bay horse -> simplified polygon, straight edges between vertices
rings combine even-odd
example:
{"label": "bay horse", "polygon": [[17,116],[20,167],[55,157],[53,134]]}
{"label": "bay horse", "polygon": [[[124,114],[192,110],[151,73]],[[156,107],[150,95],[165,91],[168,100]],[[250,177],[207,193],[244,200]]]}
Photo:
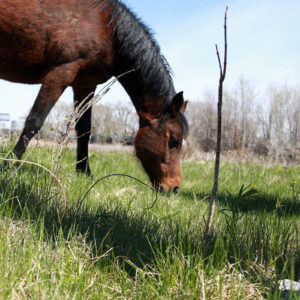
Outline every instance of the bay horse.
{"label": "bay horse", "polygon": [[[90,100],[97,85],[105,82],[112,77],[117,76],[133,69],[135,71],[119,78],[119,81],[130,97],[139,117],[139,128],[134,143],[137,156],[140,160],[153,185],[163,191],[178,191],[181,179],[180,156],[183,138],[187,135],[188,126],[184,113],[187,102],[184,101],[182,92],[176,94],[169,66],[151,32],[134,13],[119,0],[0,0],[0,78],[13,82],[32,84],[41,83],[41,88],[27,118],[22,132],[14,148],[15,155],[20,159],[33,136],[39,131],[50,111],[66,88],[70,85],[73,90],[75,107]],[[90,173],[88,158],[88,144],[90,136],[92,111],[90,107],[77,121],[75,129],[77,136],[77,171]]]}

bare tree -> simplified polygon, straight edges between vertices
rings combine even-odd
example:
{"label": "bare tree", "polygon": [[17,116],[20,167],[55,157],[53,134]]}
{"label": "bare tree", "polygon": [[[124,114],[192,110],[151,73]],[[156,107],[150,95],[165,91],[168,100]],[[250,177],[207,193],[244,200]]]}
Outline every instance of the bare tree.
{"label": "bare tree", "polygon": [[93,112],[93,134],[99,137],[101,136],[104,140],[108,138],[116,142],[120,142],[124,136],[130,135],[134,135],[138,124],[138,120],[136,114],[133,110],[129,105],[124,105],[120,104],[108,105],[95,105]]}
{"label": "bare tree", "polygon": [[240,136],[239,140],[240,144],[240,148],[243,149],[247,148],[249,143],[249,138],[251,134],[251,126],[252,122],[250,120],[251,113],[253,112],[255,93],[254,89],[250,83],[242,77],[239,80],[238,85],[236,90],[236,94],[238,94],[240,101],[240,110],[239,114],[240,128]]}
{"label": "bare tree", "polygon": [[213,92],[209,90],[206,90],[201,101],[190,102],[190,104],[186,113],[189,120],[190,128],[190,134],[195,140],[202,150],[207,151],[214,149],[213,137],[215,136],[216,132],[216,121],[215,123],[216,115],[216,110],[215,108],[216,98]]}
{"label": "bare tree", "polygon": [[130,135],[134,135],[137,129],[138,122],[138,118],[136,114],[131,107],[127,104],[128,105],[123,105],[119,103],[120,104],[115,105],[115,111],[121,127],[122,127],[120,133],[121,133],[125,136]]}
{"label": "bare tree", "polygon": [[224,91],[224,106],[222,114],[223,120],[223,126],[222,130],[223,134],[223,139],[222,143],[223,149],[235,149],[238,147],[239,129],[239,122],[238,118],[239,112],[239,101],[237,97],[233,94],[228,91]]}
{"label": "bare tree", "polygon": [[41,130],[41,136],[46,139],[51,140],[55,140],[59,135],[67,130],[66,126],[68,118],[72,114],[73,110],[73,106],[74,105],[63,102],[58,102],[51,111],[46,120]]}
{"label": "bare tree", "polygon": [[220,156],[221,148],[222,126],[222,109],[223,87],[223,83],[225,79],[226,74],[227,62],[227,18],[228,6],[226,9],[224,19],[224,39],[225,43],[224,52],[224,56],[223,69],[222,67],[219,53],[217,44],[216,47],[217,55],[219,64],[220,72],[219,84],[218,93],[218,119],[217,136],[216,157],[215,166],[214,183],[212,191],[211,198],[209,214],[206,226],[206,236],[210,235],[215,208],[216,196],[218,189],[218,178],[219,174]]}
{"label": "bare tree", "polygon": [[290,100],[287,104],[287,120],[289,136],[289,141],[292,146],[295,147],[300,143],[300,90],[294,89],[291,92],[291,96]]}
{"label": "bare tree", "polygon": [[270,108],[270,112],[272,116],[272,123],[271,134],[273,137],[273,143],[278,145],[282,144],[286,141],[284,131],[285,131],[286,115],[286,103],[289,102],[290,94],[287,87],[280,87],[270,86],[268,90],[268,95]]}
{"label": "bare tree", "polygon": [[271,141],[271,131],[273,123],[273,117],[270,109],[270,105],[269,105],[266,103],[263,104],[265,105],[259,104],[257,107],[257,123],[258,121],[260,128],[261,126],[261,134],[264,141],[269,142]]}

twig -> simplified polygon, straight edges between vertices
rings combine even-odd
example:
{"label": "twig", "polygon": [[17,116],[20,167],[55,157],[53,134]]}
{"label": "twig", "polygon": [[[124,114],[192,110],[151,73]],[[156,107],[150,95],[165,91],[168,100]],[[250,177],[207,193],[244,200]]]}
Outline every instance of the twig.
{"label": "twig", "polygon": [[215,164],[214,183],[211,196],[209,215],[206,225],[206,237],[208,237],[211,232],[212,222],[215,210],[216,197],[218,189],[218,179],[219,175],[220,157],[221,149],[222,127],[222,105],[223,87],[223,83],[226,75],[227,63],[227,19],[228,5],[226,8],[224,19],[224,38],[225,44],[224,51],[224,55],[223,70],[222,68],[221,61],[217,44],[216,49],[219,66],[220,72],[219,84],[218,93],[218,119],[217,134],[216,157]]}
{"label": "twig", "polygon": [[117,176],[127,177],[134,180],[147,187],[148,187],[155,192],[155,199],[151,206],[146,209],[152,209],[157,201],[158,197],[158,193],[156,189],[153,187],[132,176],[125,174],[109,174],[95,181],[95,182],[87,191],[80,201],[77,211],[78,212],[81,207],[84,200],[92,189],[100,182],[110,177]]}

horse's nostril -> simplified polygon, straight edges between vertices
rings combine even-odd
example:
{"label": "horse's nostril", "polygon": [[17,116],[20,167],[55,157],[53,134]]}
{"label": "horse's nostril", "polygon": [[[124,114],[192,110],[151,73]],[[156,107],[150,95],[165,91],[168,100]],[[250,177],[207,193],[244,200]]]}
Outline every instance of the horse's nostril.
{"label": "horse's nostril", "polygon": [[175,186],[173,189],[173,191],[176,195],[179,191],[179,186]]}

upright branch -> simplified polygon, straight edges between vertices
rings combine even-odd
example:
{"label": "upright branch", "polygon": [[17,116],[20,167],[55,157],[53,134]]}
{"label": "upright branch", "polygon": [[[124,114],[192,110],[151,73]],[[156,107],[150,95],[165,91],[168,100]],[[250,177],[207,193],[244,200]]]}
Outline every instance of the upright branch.
{"label": "upright branch", "polygon": [[222,133],[222,105],[223,87],[223,83],[226,75],[227,61],[227,19],[228,5],[226,8],[224,19],[224,41],[225,45],[224,48],[224,57],[223,68],[222,66],[218,47],[216,44],[216,51],[219,65],[220,73],[218,92],[218,115],[217,138],[216,153],[215,166],[214,179],[214,183],[211,196],[209,215],[206,225],[206,236],[209,236],[211,232],[212,222],[215,210],[216,197],[218,189],[219,166],[220,164],[221,143]]}

